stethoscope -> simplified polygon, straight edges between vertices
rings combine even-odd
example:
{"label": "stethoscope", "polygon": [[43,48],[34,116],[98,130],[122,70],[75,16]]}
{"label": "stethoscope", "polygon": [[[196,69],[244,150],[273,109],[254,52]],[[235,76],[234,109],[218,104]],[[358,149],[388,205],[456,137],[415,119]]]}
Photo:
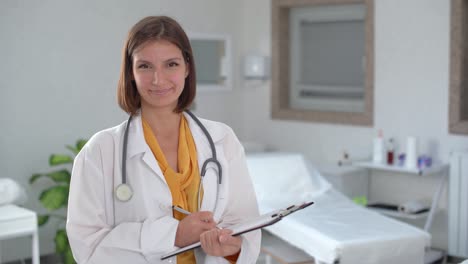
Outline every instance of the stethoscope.
{"label": "stethoscope", "polygon": [[[202,186],[203,178],[206,174],[208,163],[213,162],[216,166],[218,174],[218,182],[216,194],[216,199],[214,208],[216,208],[219,192],[219,186],[222,180],[222,168],[220,163],[217,159],[215,147],[213,140],[209,133],[205,127],[201,122],[193,113],[188,110],[184,110],[198,125],[205,135],[209,143],[211,149],[212,157],[204,161],[202,167],[200,176],[201,176],[200,186],[198,192],[198,208],[200,208],[200,190]],[[122,158],[122,182],[116,187],[115,191],[115,195],[116,199],[122,202],[126,202],[130,200],[133,195],[133,191],[131,187],[127,182],[126,168],[126,164],[128,140],[128,133],[130,124],[133,116],[131,114],[126,124],[126,128],[124,132],[124,136]]]}

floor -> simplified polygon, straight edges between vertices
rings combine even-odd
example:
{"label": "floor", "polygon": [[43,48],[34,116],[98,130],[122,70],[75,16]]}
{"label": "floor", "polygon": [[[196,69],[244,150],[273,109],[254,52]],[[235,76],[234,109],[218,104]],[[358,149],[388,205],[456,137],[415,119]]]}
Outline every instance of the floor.
{"label": "floor", "polygon": [[[56,259],[48,258],[41,258],[41,264],[59,264]],[[29,264],[32,262],[28,260],[27,260],[23,262],[19,261],[15,261],[6,263],[4,264]],[[259,264],[266,264],[266,261],[265,256],[263,256],[261,255],[256,263]],[[272,261],[270,264],[284,264],[273,260]],[[448,262],[445,264],[458,264],[461,262]]]}
{"label": "floor", "polygon": [[[60,259],[57,257],[53,255],[48,255],[50,256],[42,256],[40,262],[41,260],[41,264],[60,264]],[[464,259],[454,257],[450,257],[449,260],[450,261],[445,264],[457,264],[461,263]],[[4,263],[5,264],[31,264],[31,260],[26,260],[22,261],[16,261]],[[260,264],[267,264],[266,258],[264,254],[261,254],[257,262],[255,263]],[[279,262],[272,259],[270,263],[268,264],[284,264],[284,262]]]}

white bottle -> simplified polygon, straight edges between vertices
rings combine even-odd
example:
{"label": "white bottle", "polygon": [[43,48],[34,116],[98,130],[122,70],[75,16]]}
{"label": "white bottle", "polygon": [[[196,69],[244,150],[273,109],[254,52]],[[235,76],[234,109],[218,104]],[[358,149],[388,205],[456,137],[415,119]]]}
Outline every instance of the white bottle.
{"label": "white bottle", "polygon": [[383,163],[384,161],[384,145],[383,134],[382,130],[379,130],[378,135],[378,137],[374,138],[373,143],[373,162],[376,163]]}
{"label": "white bottle", "polygon": [[416,137],[413,137],[411,136],[407,138],[406,154],[405,167],[409,169],[413,169],[417,168],[417,154],[418,156],[417,149],[417,141]]}

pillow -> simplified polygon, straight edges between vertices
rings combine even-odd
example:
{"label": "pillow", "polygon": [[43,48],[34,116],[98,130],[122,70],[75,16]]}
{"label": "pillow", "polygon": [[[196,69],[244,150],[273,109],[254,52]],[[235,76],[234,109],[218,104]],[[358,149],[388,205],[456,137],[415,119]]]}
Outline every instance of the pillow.
{"label": "pillow", "polygon": [[283,153],[271,152],[273,153],[252,154],[247,156],[247,163],[250,174],[255,190],[259,202],[274,202],[275,204],[288,205],[292,203],[297,203],[311,200],[324,192],[330,188],[330,184],[312,167],[306,161],[302,155],[297,153]]}
{"label": "pillow", "polygon": [[26,193],[24,190],[18,183],[11,179],[7,178],[0,178],[0,205],[11,204],[21,204],[25,202],[26,200]]}

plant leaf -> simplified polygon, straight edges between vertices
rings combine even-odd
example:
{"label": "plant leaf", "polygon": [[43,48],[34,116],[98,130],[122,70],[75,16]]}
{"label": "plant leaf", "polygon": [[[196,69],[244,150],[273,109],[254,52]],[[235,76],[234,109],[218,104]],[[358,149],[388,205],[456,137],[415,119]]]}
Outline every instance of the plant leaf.
{"label": "plant leaf", "polygon": [[50,217],[49,215],[38,215],[38,225],[41,226],[47,223]]}
{"label": "plant leaf", "polygon": [[68,244],[68,246],[64,254],[63,253],[63,258],[64,264],[76,264],[76,262],[73,257],[72,250],[71,252],[71,248]]}
{"label": "plant leaf", "polygon": [[73,152],[76,156],[77,155],[87,142],[87,140],[81,139],[80,139],[75,143],[75,147],[68,145],[66,145],[66,148]]}
{"label": "plant leaf", "polygon": [[71,176],[70,172],[66,169],[61,169],[63,170],[54,171],[54,172],[38,174],[34,174],[30,177],[29,182],[31,185],[41,177],[47,177],[57,183],[65,183],[69,184],[71,177]]}
{"label": "plant leaf", "polygon": [[66,145],[66,148],[74,153],[75,155],[78,154],[79,150],[78,150],[74,147],[70,145]]}
{"label": "plant leaf", "polygon": [[39,199],[44,207],[51,211],[58,209],[67,205],[69,187],[60,185],[61,186],[55,186],[45,190],[41,193]]}
{"label": "plant leaf", "polygon": [[54,166],[58,165],[71,163],[73,162],[73,158],[71,156],[62,154],[52,154],[49,159],[49,164],[50,166]]}
{"label": "plant leaf", "polygon": [[76,149],[79,151],[77,152],[81,151],[81,150],[87,142],[87,140],[83,139],[79,139],[76,143]]}
{"label": "plant leaf", "polygon": [[34,174],[30,177],[29,182],[31,184],[32,184],[38,179],[42,176],[44,176],[44,174],[43,174],[38,173]]}
{"label": "plant leaf", "polygon": [[62,169],[62,170],[51,172],[44,175],[46,176],[53,180],[54,182],[58,183],[62,182],[65,183],[69,183],[70,181],[71,176],[70,172],[66,169]]}
{"label": "plant leaf", "polygon": [[56,252],[61,253],[65,253],[67,249],[68,245],[68,240],[67,235],[64,229],[60,229],[58,230],[57,231],[55,237]]}

